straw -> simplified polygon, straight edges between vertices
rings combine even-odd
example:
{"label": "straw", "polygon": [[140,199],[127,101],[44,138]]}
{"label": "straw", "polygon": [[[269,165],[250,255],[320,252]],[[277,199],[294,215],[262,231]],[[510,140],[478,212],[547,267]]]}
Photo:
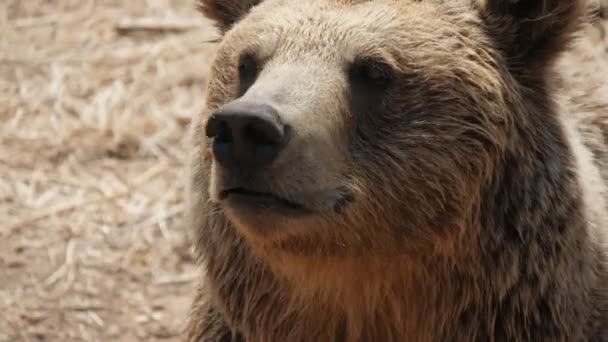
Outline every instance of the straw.
{"label": "straw", "polygon": [[109,0],[18,1],[6,0],[0,6],[0,341],[176,341],[186,319],[198,272],[190,256],[187,230],[183,223],[184,170],[187,152],[184,140],[189,119],[203,108],[208,65],[216,47],[217,32],[195,10],[194,1],[146,0],[127,1]]}

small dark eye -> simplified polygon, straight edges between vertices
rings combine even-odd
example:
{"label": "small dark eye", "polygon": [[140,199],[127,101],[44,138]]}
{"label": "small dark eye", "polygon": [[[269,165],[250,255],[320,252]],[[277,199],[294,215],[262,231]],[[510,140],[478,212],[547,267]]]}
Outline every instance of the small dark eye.
{"label": "small dark eye", "polygon": [[254,55],[250,54],[245,54],[240,58],[238,67],[239,81],[239,96],[242,96],[253,84],[257,78],[259,71],[259,63],[257,59]]}
{"label": "small dark eye", "polygon": [[385,63],[376,61],[368,58],[364,58],[356,61],[351,67],[350,76],[351,81],[361,86],[382,90],[387,89],[392,83],[394,75],[393,69]]}

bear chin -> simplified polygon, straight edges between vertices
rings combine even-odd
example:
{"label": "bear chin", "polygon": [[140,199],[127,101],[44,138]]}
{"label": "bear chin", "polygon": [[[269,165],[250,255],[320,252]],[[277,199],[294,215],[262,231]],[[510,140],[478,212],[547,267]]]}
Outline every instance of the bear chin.
{"label": "bear chin", "polygon": [[283,235],[288,231],[290,227],[314,217],[322,214],[301,204],[278,196],[270,193],[255,192],[242,189],[235,189],[237,190],[224,191],[220,194],[220,200],[219,204],[228,219],[241,231],[246,235],[253,235],[258,238],[271,238],[276,235]]}
{"label": "bear chin", "polygon": [[245,189],[232,189],[234,190],[223,191],[220,197],[225,207],[231,208],[234,212],[241,213],[245,215],[274,215],[288,217],[298,217],[312,214],[313,211],[304,205],[273,194],[253,191]]}
{"label": "bear chin", "polygon": [[286,188],[285,184],[280,183],[282,177],[276,177],[273,184],[267,184],[263,182],[235,182],[220,172],[215,172],[210,190],[210,198],[216,208],[224,213],[225,217],[247,235],[253,234],[257,236],[268,237],[275,235],[289,235],[294,230],[305,232],[319,228],[319,222],[334,221],[343,217],[355,204],[355,192],[352,186],[342,185],[332,189],[315,191],[299,189],[292,193],[278,193],[268,189],[275,187]]}

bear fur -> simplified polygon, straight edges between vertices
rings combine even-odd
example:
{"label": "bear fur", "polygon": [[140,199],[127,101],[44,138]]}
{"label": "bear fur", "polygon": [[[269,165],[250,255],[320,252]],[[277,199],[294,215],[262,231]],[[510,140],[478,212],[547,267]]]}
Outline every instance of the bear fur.
{"label": "bear fur", "polygon": [[[214,20],[224,36],[211,69],[206,108],[193,119],[188,204],[196,254],[204,272],[195,296],[185,338],[188,342],[221,341],[273,342],[278,341],[608,341],[608,59],[604,48],[586,38],[589,3],[578,0],[426,0],[374,1],[352,0],[198,0],[201,13]],[[287,216],[268,208],[250,211],[235,209],[220,196],[228,177],[213,156],[212,140],[204,132],[211,115],[230,102],[247,101],[272,104],[293,130],[293,138],[277,160],[263,172],[247,176],[253,186],[309,208],[307,215]]]}

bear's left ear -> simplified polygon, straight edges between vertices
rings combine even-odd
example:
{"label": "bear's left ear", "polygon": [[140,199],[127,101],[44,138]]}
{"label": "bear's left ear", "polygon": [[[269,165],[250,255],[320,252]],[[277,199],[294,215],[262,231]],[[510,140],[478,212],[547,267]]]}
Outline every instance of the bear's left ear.
{"label": "bear's left ear", "polygon": [[204,16],[214,21],[216,26],[223,35],[229,28],[243,17],[255,6],[262,2],[264,0],[197,0],[197,7]]}
{"label": "bear's left ear", "polygon": [[508,60],[517,64],[542,66],[549,62],[564,49],[582,21],[586,6],[586,1],[582,0],[474,0],[490,37],[495,40],[498,47],[505,53]]}

